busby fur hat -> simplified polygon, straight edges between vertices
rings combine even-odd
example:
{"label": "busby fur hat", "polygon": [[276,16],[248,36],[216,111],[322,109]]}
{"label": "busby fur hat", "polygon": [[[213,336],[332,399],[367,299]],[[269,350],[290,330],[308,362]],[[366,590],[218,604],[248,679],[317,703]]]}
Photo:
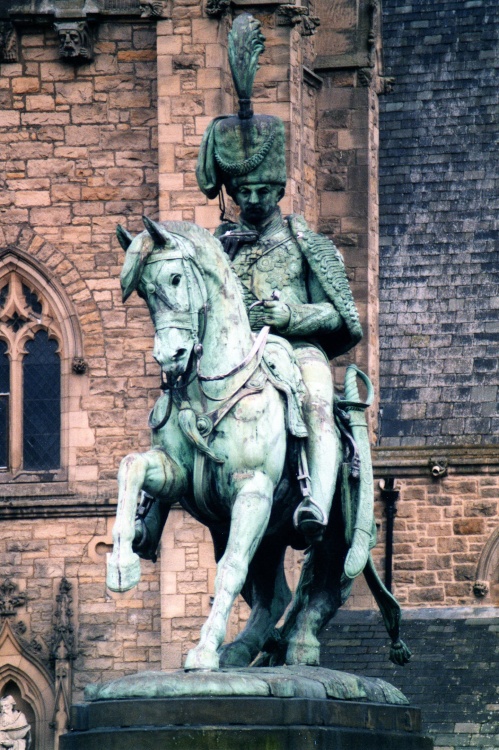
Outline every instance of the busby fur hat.
{"label": "busby fur hat", "polygon": [[262,183],[286,186],[285,135],[284,123],[280,118],[268,115],[255,115],[252,110],[251,99],[254,77],[258,68],[258,57],[264,49],[264,38],[260,30],[260,22],[247,13],[237,17],[229,34],[229,60],[240,108],[237,115],[221,116],[211,122],[204,134],[197,163],[196,174],[199,187],[208,198],[216,198],[223,184],[227,191],[231,195],[240,185]]}

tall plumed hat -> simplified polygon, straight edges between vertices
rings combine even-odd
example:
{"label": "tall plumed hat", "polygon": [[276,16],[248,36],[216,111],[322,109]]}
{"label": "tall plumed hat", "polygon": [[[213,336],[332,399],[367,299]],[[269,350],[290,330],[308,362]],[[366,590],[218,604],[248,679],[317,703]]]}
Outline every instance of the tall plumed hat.
{"label": "tall plumed hat", "polygon": [[259,55],[263,52],[265,39],[260,30],[260,23],[249,14],[245,13],[236,18],[228,38],[229,61],[236,91],[239,99],[239,111],[237,115],[221,116],[211,122],[202,139],[196,171],[197,181],[202,192],[210,198],[216,198],[224,184],[230,194],[242,184],[258,183],[286,185],[285,141],[284,123],[280,118],[268,115],[254,115],[251,102],[254,79],[258,66]]}

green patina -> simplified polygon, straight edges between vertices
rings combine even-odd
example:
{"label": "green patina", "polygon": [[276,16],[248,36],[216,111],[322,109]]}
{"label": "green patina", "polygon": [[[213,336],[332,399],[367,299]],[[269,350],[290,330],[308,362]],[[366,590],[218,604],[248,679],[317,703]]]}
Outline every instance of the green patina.
{"label": "green patina", "polygon": [[[411,654],[399,638],[400,608],[377,575],[369,552],[375,541],[372,470],[365,411],[373,396],[369,381],[354,365],[347,368],[343,400],[334,399],[329,359],[352,348],[363,334],[341,256],[330,239],[311,231],[301,216],[282,217],[278,207],[286,182],[283,122],[278,118],[252,114],[251,91],[263,40],[258,22],[245,13],[235,20],[229,43],[229,57],[240,102],[239,115],[214,120],[203,140],[197,173],[201,190],[213,198],[224,185],[241,209],[240,223],[224,224],[217,233],[221,242],[200,227],[184,222],[155,222],[145,219],[146,231],[133,238],[120,228],[117,234],[127,253],[121,277],[124,300],[135,291],[146,300],[155,328],[154,356],[162,369],[163,393],[151,414],[152,450],[129,455],[122,462],[119,474],[119,499],[113,551],[108,564],[108,587],[121,592],[139,583],[141,557],[153,560],[170,507],[176,501],[211,529],[218,566],[212,610],[201,632],[200,643],[187,654],[187,670],[215,670],[221,667],[296,665],[319,666],[319,631],[347,599],[355,577],[363,572],[379,605],[392,641],[391,660],[404,664]],[[287,546],[307,550],[300,581],[282,628],[275,627],[292,599],[284,574],[283,560]],[[240,592],[253,610],[246,627],[232,643],[222,646],[232,604]],[[358,377],[368,386],[368,403],[362,403],[357,388]],[[137,501],[142,490],[149,496],[136,519]]]}

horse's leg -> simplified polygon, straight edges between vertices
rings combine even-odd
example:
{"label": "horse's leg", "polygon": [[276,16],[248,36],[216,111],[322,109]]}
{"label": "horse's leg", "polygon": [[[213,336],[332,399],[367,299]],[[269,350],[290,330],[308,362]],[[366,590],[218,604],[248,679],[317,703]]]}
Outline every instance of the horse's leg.
{"label": "horse's leg", "polygon": [[232,507],[230,532],[225,552],[218,565],[215,583],[215,596],[211,612],[201,631],[200,643],[188,653],[185,664],[185,669],[217,669],[219,665],[218,649],[223,641],[231,608],[236,597],[240,593],[246,579],[250,562],[253,557],[267,527],[270,516],[273,492],[272,482],[266,474],[258,471],[251,479],[247,480],[238,493]]}
{"label": "horse's leg", "polygon": [[134,587],[140,581],[140,561],[138,555],[131,550],[135,534],[135,517],[139,492],[144,489],[153,496],[161,495],[171,503],[176,499],[180,480],[180,470],[176,463],[161,450],[152,450],[145,453],[134,453],[127,456],[121,461],[118,477],[118,503],[116,520],[113,530],[113,550],[108,560],[107,569],[107,585],[110,590],[121,592],[126,591]]}
{"label": "horse's leg", "polygon": [[285,662],[289,665],[303,664],[317,666],[320,662],[320,644],[318,636],[322,629],[346,600],[354,582],[343,576],[344,561],[347,549],[345,544],[338,514],[338,507],[333,504],[333,513],[323,540],[312,548],[304,564],[300,581],[297,590],[296,601],[289,613],[281,633],[288,643]]}
{"label": "horse's leg", "polygon": [[242,591],[243,596],[251,608],[251,614],[244,629],[232,643],[227,644],[220,649],[220,666],[225,667],[232,666],[243,667],[249,665],[259,653],[291,600],[291,593],[287,583],[284,571],[284,558],[286,546],[282,539],[275,537],[265,537],[258,549],[249,567],[248,577]]}

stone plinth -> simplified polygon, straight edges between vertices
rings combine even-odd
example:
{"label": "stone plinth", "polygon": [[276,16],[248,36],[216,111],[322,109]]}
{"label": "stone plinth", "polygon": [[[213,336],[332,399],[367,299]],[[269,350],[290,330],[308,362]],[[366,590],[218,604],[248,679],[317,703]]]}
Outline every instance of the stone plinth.
{"label": "stone plinth", "polygon": [[[342,750],[432,750],[432,741],[422,736],[419,710],[409,706],[401,693],[385,682],[318,668],[287,667],[276,669],[236,670],[232,672],[188,673],[167,674],[147,672],[100,686],[93,686],[86,694],[94,700],[72,707],[72,732],[61,737],[60,750],[206,750]],[[133,693],[144,695],[157,696],[161,691],[170,693],[170,697],[133,697]],[[198,693],[194,697],[185,694],[189,684]],[[377,696],[376,702],[369,701],[368,696]],[[129,697],[109,698],[120,694]],[[342,695],[343,699],[336,698],[331,695]]]}

